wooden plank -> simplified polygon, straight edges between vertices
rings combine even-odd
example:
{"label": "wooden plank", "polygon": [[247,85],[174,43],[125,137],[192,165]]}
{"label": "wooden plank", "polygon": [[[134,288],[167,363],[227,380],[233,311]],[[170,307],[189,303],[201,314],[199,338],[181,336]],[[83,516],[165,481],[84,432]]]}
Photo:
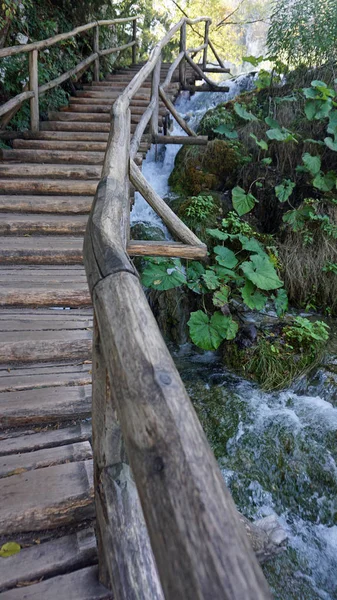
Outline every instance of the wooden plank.
{"label": "wooden plank", "polygon": [[103,141],[107,142],[108,138],[108,133],[100,132],[84,132],[50,131],[41,131],[36,133],[31,132],[27,132],[27,134],[22,135],[24,139],[53,140],[76,141]]}
{"label": "wooden plank", "polygon": [[27,363],[28,362],[59,360],[66,360],[89,359],[91,356],[91,340],[88,332],[72,336],[73,339],[64,339],[70,337],[69,334],[60,340],[55,340],[52,335],[48,340],[44,335],[44,339],[36,340],[27,340],[24,344],[21,340],[0,344],[0,363],[17,362]]}
{"label": "wooden plank", "polygon": [[81,141],[75,142],[67,140],[29,140],[19,139],[13,141],[13,147],[16,149],[30,149],[54,151],[66,151],[77,150],[91,153],[95,152],[104,153],[106,148],[106,141],[99,142]]}
{"label": "wooden plank", "polygon": [[30,91],[34,92],[34,96],[30,100],[30,113],[31,131],[39,131],[39,100],[38,77],[38,51],[35,49],[29,52],[29,85]]}
{"label": "wooden plank", "polygon": [[50,236],[20,237],[22,236],[4,237],[0,238],[0,264],[24,263],[31,264],[81,264],[82,260],[83,237],[57,236],[48,235]]}
{"label": "wooden plank", "polygon": [[0,456],[13,455],[19,453],[36,451],[41,449],[72,444],[83,441],[90,441],[92,432],[90,422],[83,422],[69,427],[53,429],[49,428],[44,431],[34,433],[34,430],[28,433],[10,434],[0,433]]}
{"label": "wooden plank", "polygon": [[1,156],[3,161],[14,161],[26,163],[28,162],[49,163],[67,163],[95,165],[103,163],[104,156],[104,152],[93,152],[89,151],[73,153],[75,152],[60,150],[34,149],[28,148],[30,149],[18,150],[1,150]]}
{"label": "wooden plank", "polygon": [[45,387],[38,389],[20,391],[4,392],[0,393],[0,429],[5,429],[11,427],[22,427],[33,424],[50,423],[55,422],[68,421],[75,418],[85,418],[91,416],[91,386],[80,386],[62,387]]}
{"label": "wooden plank", "polygon": [[80,180],[42,179],[34,178],[24,179],[0,178],[0,192],[7,194],[11,193],[16,194],[39,194],[44,195],[49,193],[52,194],[59,194],[63,196],[67,194],[80,195],[94,195],[96,191],[98,180]]}
{"label": "wooden plank", "polygon": [[0,195],[0,211],[5,212],[14,211],[12,212],[39,213],[79,214],[89,214],[94,196],[59,196],[15,195],[4,194],[6,195]]}
{"label": "wooden plank", "polygon": [[20,553],[0,562],[0,592],[19,586],[21,584],[27,585],[45,578],[47,579],[55,576],[86,567],[93,564],[97,561],[97,557],[96,542],[94,532],[92,528],[87,528],[76,533],[30,547],[21,549]]}
{"label": "wooden plank", "polygon": [[91,306],[91,300],[89,292],[85,283],[80,288],[74,285],[67,287],[63,285],[61,290],[59,283],[53,290],[49,285],[49,289],[41,283],[38,285],[31,285],[31,289],[26,289],[22,286],[10,287],[9,286],[5,289],[0,289],[0,307],[15,306],[63,306],[75,308],[81,306]]}
{"label": "wooden plank", "polygon": [[188,136],[155,135],[153,138],[153,143],[158,144],[168,144],[191,145],[207,145],[208,141],[208,136],[198,136],[194,137]]}
{"label": "wooden plank", "polygon": [[33,585],[2,592],[3,600],[55,600],[62,598],[69,600],[113,600],[112,593],[99,583],[97,567],[91,566],[65,575],[61,575]]}
{"label": "wooden plank", "polygon": [[46,468],[55,465],[82,461],[92,459],[92,450],[89,442],[85,441],[52,448],[43,449],[22,454],[0,457],[0,478],[12,476],[37,469]]}
{"label": "wooden plank", "polygon": [[31,177],[35,178],[40,177],[46,177],[68,179],[83,179],[88,180],[92,179],[99,180],[102,170],[100,166],[91,165],[85,166],[79,164],[73,165],[59,165],[20,163],[20,169],[14,164],[0,163],[0,177],[18,177],[22,178]]}
{"label": "wooden plank", "polygon": [[31,389],[60,386],[75,386],[87,385],[91,383],[91,364],[78,363],[69,365],[65,364],[47,365],[42,364],[34,365],[29,365],[25,367],[16,367],[12,365],[8,365],[0,366],[0,392]]}
{"label": "wooden plank", "polygon": [[34,214],[26,215],[19,215],[8,213],[0,213],[0,235],[16,234],[21,235],[34,233],[45,234],[58,234],[62,235],[73,234],[77,235],[84,234],[87,221],[87,215],[76,215],[72,216],[54,215],[50,215],[46,216]]}
{"label": "wooden plank", "polygon": [[201,259],[205,259],[207,256],[207,247],[202,244],[197,246],[195,245],[188,245],[177,242],[172,242],[166,241],[162,242],[150,241],[140,241],[130,240],[130,241],[127,247],[127,251],[130,256],[157,256],[178,257],[192,260]]}
{"label": "wooden plank", "polygon": [[92,461],[84,461],[83,462],[67,463],[8,477],[3,480],[0,491],[0,534],[5,535],[21,532],[36,531],[58,527],[78,522],[94,516],[92,474]]}

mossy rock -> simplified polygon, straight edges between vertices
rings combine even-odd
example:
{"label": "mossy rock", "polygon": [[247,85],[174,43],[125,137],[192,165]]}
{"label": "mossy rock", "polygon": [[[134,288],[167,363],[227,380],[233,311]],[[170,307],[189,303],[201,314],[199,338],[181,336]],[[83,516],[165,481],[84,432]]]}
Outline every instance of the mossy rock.
{"label": "mossy rock", "polygon": [[161,228],[148,222],[138,222],[131,227],[131,239],[135,240],[139,240],[158,241],[165,240],[165,234]]}
{"label": "mossy rock", "polygon": [[224,185],[228,177],[234,175],[245,153],[240,144],[217,139],[210,142],[205,146],[183,147],[178,153],[175,161],[175,165],[169,179],[169,184],[173,191],[186,196],[191,195],[198,195],[203,192],[211,190],[218,190]]}

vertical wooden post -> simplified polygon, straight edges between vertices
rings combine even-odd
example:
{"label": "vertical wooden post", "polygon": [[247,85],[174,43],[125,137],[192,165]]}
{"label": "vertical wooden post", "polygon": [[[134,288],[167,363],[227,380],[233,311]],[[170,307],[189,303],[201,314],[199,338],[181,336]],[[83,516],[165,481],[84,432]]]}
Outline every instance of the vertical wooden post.
{"label": "vertical wooden post", "polygon": [[30,100],[31,131],[35,132],[39,131],[39,106],[38,83],[38,50],[32,50],[29,54],[29,89],[34,92],[34,96]]}
{"label": "vertical wooden post", "polygon": [[[184,88],[186,84],[186,62],[184,58],[180,63],[179,66],[179,81],[182,87]],[[186,22],[184,22],[181,28],[180,33],[180,52],[186,52]]]}
{"label": "vertical wooden post", "polygon": [[159,92],[161,69],[161,56],[160,56],[153,71],[152,76],[152,87],[151,100],[155,99],[155,107],[152,114],[150,124],[150,132],[153,136],[158,134],[159,106]]}
{"label": "vertical wooden post", "polygon": [[205,24],[205,33],[204,42],[206,45],[203,52],[203,59],[202,66],[203,70],[205,70],[207,66],[207,54],[209,39],[209,33],[210,21],[206,21]]}
{"label": "vertical wooden post", "polygon": [[[94,29],[94,35],[93,48],[95,53],[99,53],[99,25],[97,25]],[[99,56],[95,59],[94,64],[94,82],[99,81],[100,73],[100,61]]]}
{"label": "vertical wooden post", "polygon": [[[136,64],[137,60],[137,48],[136,44],[132,46],[132,63],[135,64]],[[133,34],[132,41],[137,42],[137,22],[136,18],[133,22]]]}

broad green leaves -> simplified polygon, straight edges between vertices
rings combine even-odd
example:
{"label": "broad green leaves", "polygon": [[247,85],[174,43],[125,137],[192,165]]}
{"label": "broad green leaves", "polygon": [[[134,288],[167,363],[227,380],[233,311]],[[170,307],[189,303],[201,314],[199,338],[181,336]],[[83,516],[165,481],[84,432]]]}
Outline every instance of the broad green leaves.
{"label": "broad green leaves", "polygon": [[231,317],[222,315],[218,310],[210,317],[203,311],[199,310],[193,313],[192,311],[188,324],[192,341],[198,346],[205,350],[216,350],[224,339],[230,340],[235,338],[238,329],[238,325]]}
{"label": "broad green leaves", "polygon": [[313,181],[313,186],[320,190],[321,191],[326,192],[331,191],[334,187],[336,183],[336,175],[334,171],[330,171],[326,174],[320,173],[317,174]]}
{"label": "broad green leaves", "polygon": [[287,201],[291,195],[295,187],[295,183],[288,179],[286,179],[279,185],[275,187],[275,192],[276,196],[281,203],[283,203]]}
{"label": "broad green leaves", "polygon": [[253,310],[262,310],[267,302],[267,297],[262,294],[257,288],[250,280],[246,280],[246,282],[244,286],[241,290],[243,300],[248,307]]}
{"label": "broad green leaves", "polygon": [[229,139],[235,139],[239,138],[237,133],[234,129],[234,125],[232,124],[220,124],[219,126],[213,129],[214,132],[219,133],[223,135]]}
{"label": "broad green leaves", "polygon": [[227,268],[231,269],[235,268],[238,263],[238,259],[236,257],[234,252],[228,248],[224,246],[217,246],[213,248],[216,255],[216,260],[218,264]]}
{"label": "broad green leaves", "polygon": [[168,261],[164,259],[155,259],[148,263],[142,275],[142,282],[144,286],[163,291],[164,290],[168,290],[179,286],[186,283],[186,277],[183,271],[181,263],[178,259],[173,260],[168,263]]}
{"label": "broad green leaves", "polygon": [[302,157],[302,159],[305,169],[314,176],[318,174],[320,172],[321,166],[321,161],[320,157],[317,156],[313,156],[308,153],[304,153]]}
{"label": "broad green leaves", "polygon": [[251,193],[246,194],[244,190],[239,186],[235,186],[232,191],[232,200],[233,206],[239,216],[241,216],[251,211],[254,207],[257,200]]}
{"label": "broad green leaves", "polygon": [[252,133],[250,133],[250,137],[256,142],[257,146],[261,148],[263,150],[268,150],[268,145],[266,141],[264,140],[258,140],[257,136]]}
{"label": "broad green leaves", "polygon": [[251,64],[255,67],[256,67],[262,62],[265,60],[266,60],[263,55],[258,56],[260,57],[255,57],[251,55],[247,56],[242,57],[242,60]]}
{"label": "broad green leaves", "polygon": [[266,124],[272,129],[266,130],[266,134],[269,139],[281,142],[288,142],[292,141],[297,143],[296,137],[290,130],[286,128],[281,126],[278,122],[270,117],[266,117],[265,120]]}
{"label": "broad green leaves", "polygon": [[242,105],[237,102],[234,105],[234,109],[237,115],[244,120],[249,121],[258,121],[258,118],[252,113],[247,111]]}
{"label": "broad green leaves", "polygon": [[329,88],[325,82],[318,80],[313,80],[310,88],[303,88],[303,93],[307,100],[305,106],[305,113],[308,120],[320,120],[328,117],[334,105],[333,100],[336,94],[332,88]]}
{"label": "broad green leaves", "polygon": [[282,281],[280,280],[274,267],[269,259],[256,255],[252,255],[249,262],[247,261],[241,264],[241,268],[247,278],[259,288],[266,291],[276,289],[282,287],[283,285]]}

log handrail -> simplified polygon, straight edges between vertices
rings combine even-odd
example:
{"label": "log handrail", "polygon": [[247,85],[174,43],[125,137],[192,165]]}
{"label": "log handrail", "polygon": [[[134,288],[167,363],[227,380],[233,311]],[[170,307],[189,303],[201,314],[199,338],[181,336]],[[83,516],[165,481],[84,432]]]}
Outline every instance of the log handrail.
{"label": "log handrail", "polygon": [[[94,62],[94,81],[98,81],[100,72],[100,57],[106,56],[115,53],[131,48],[132,50],[132,60],[136,63],[137,29],[137,16],[133,17],[121,18],[106,20],[99,20],[78,27],[69,32],[59,34],[41,41],[27,44],[8,47],[0,49],[0,58],[8,57],[23,53],[29,53],[29,91],[25,91],[19,94],[7,102],[0,106],[0,116],[11,113],[5,122],[7,126],[9,120],[17,113],[13,109],[19,109],[25,100],[30,99],[31,119],[31,130],[35,132],[39,131],[39,97],[51,89],[63,83],[78,73],[82,74]],[[38,53],[39,51],[50,47],[58,43],[69,39],[79,34],[94,29],[93,46],[94,52],[88,57],[64,73],[53,80],[42,85],[38,86]],[[99,47],[99,30],[100,26],[112,26],[118,24],[123,24],[128,22],[132,23],[132,41],[123,45],[101,50]]]}
{"label": "log handrail", "polygon": [[[159,94],[165,102],[165,87],[171,82],[172,68],[162,86],[157,80],[163,47],[181,30],[180,54],[175,63],[178,68],[186,54],[185,26],[198,22],[211,22],[208,16],[193,20],[182,18],[153,49],[148,60],[113,105],[111,126],[102,173],[89,218],[84,243],[84,262],[95,314],[93,366],[93,426],[96,520],[100,580],[112,589],[115,600],[271,600],[270,592],[248,539],[247,534],[182,382],[148,304],[136,270],[128,255],[130,224],[129,186],[131,182],[162,217],[178,239],[197,246],[198,256],[206,254],[206,247],[176,216],[146,181],[133,160],[143,132],[157,110]],[[152,92],[149,104],[130,144],[131,123],[130,102],[141,86],[152,74]],[[174,105],[170,109],[176,118]]]}

